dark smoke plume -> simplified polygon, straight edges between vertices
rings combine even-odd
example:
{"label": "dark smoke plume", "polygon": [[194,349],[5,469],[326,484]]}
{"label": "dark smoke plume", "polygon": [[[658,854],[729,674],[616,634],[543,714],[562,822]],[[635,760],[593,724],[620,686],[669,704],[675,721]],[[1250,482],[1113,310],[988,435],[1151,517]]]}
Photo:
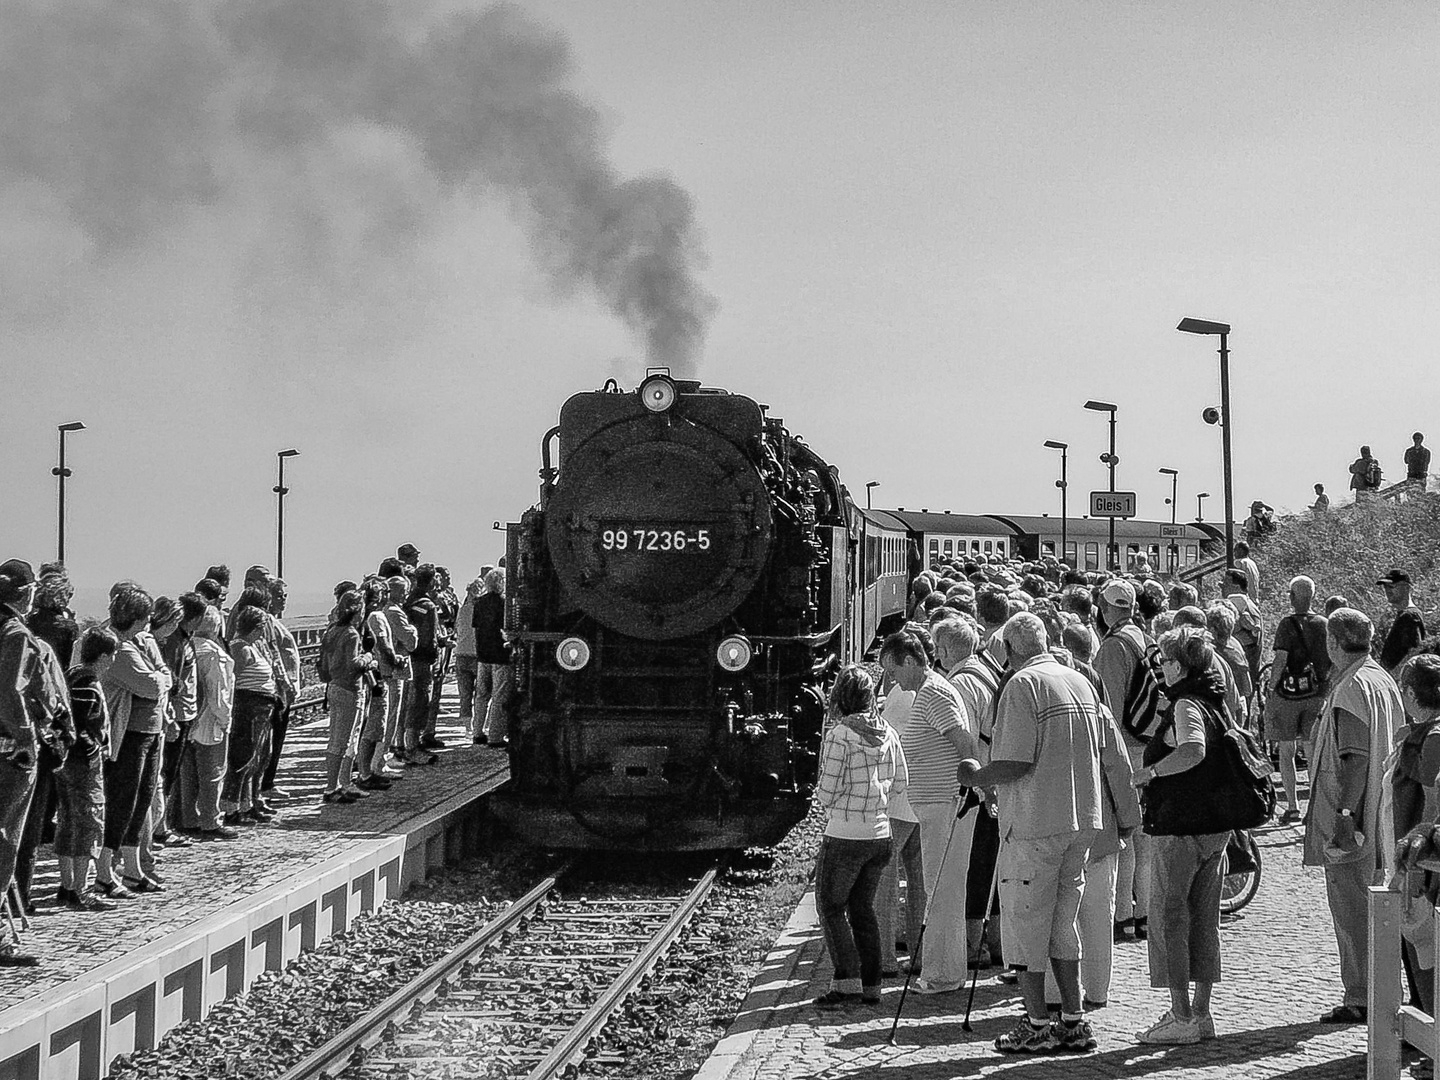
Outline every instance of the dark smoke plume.
{"label": "dark smoke plume", "polygon": [[13,265],[47,257],[86,266],[115,264],[212,215],[258,221],[257,234],[286,237],[287,257],[309,260],[322,272],[360,253],[378,261],[415,243],[436,220],[447,197],[501,199],[523,224],[540,264],[560,291],[591,290],[645,342],[648,360],[692,371],[714,302],[695,278],[702,260],[691,197],[666,176],[620,177],[609,162],[598,112],[569,89],[572,66],[567,42],[514,8],[502,5],[475,12],[416,15],[419,4],[382,0],[6,0],[0,11],[0,196],[0,254]]}

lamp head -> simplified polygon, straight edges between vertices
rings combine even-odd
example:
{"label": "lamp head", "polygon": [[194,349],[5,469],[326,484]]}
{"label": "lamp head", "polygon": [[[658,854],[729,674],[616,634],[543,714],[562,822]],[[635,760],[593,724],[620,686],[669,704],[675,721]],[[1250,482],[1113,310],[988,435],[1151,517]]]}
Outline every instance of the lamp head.
{"label": "lamp head", "polygon": [[1161,467],[1158,471],[1163,474],[1174,476],[1178,476],[1178,470],[1171,468]]}
{"label": "lamp head", "polygon": [[1188,333],[1205,335],[1216,334],[1228,334],[1231,328],[1229,324],[1192,318],[1183,318],[1177,326],[1177,330]]}
{"label": "lamp head", "polygon": [[1206,492],[1202,492],[1197,494],[1197,498],[1202,499],[1210,497],[1210,493]]}
{"label": "lamp head", "polygon": [[283,450],[277,452],[277,457],[284,458],[296,456],[300,453],[297,449],[291,448]]}
{"label": "lamp head", "polygon": [[867,482],[865,486],[867,489],[875,487],[880,485],[879,481],[872,480],[872,481]]}
{"label": "lamp head", "polygon": [[1084,405],[1085,409],[1093,411],[1108,412],[1112,413],[1116,412],[1118,407],[1114,404],[1095,400],[1089,400]]}
{"label": "lamp head", "polygon": [[1043,445],[1047,448],[1062,450],[1068,449],[1068,444],[1066,443],[1053,440],[1046,440]]}
{"label": "lamp head", "polygon": [[63,432],[76,431],[85,429],[85,424],[80,421],[72,422],[58,425],[58,430]]}

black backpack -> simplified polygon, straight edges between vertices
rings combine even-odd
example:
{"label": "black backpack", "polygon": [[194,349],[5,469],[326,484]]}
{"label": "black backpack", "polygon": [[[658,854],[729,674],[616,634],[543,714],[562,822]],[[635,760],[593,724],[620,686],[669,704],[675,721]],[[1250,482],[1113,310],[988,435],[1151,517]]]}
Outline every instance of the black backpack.
{"label": "black backpack", "polygon": [[1275,688],[1280,698],[1288,700],[1306,699],[1316,695],[1320,687],[1320,680],[1304,632],[1304,627],[1297,616],[1290,616],[1295,622],[1296,632],[1300,646],[1304,649],[1305,662],[1298,671],[1294,670],[1288,655],[1286,668]]}
{"label": "black backpack", "polygon": [[1162,681],[1159,672],[1159,654],[1157,645],[1147,638],[1142,651],[1136,653],[1132,642],[1125,635],[1116,633],[1136,660],[1121,708],[1116,713],[1122,728],[1129,736],[1147,744],[1156,733],[1161,719]]}
{"label": "black backpack", "polygon": [[[1269,759],[1252,733],[1231,723],[1223,709],[1196,702],[1204,715],[1206,728],[1206,755],[1201,763],[1182,773],[1156,777],[1145,787],[1142,799],[1143,830],[1149,835],[1186,836],[1213,834],[1260,827],[1272,818],[1276,803]],[[1155,734],[1157,738],[1174,725],[1173,708]],[[1152,758],[1149,747],[1145,758]]]}

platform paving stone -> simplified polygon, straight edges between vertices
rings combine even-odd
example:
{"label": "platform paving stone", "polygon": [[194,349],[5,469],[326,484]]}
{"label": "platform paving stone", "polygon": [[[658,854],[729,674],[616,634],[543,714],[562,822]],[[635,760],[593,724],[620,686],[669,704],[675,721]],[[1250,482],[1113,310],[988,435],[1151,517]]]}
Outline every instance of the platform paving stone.
{"label": "platform paving stone", "polygon": [[238,899],[283,881],[304,867],[317,864],[345,849],[347,843],[396,833],[405,822],[506,771],[506,758],[498,751],[473,746],[457,722],[454,683],[447,684],[437,734],[448,743],[435,765],[408,769],[389,791],[372,793],[363,801],[349,805],[322,804],[326,726],[323,717],[290,729],[275,786],[289,795],[272,824],[242,828],[239,840],[190,843],[187,847],[161,849],[157,870],[168,891],[117,902],[114,911],[91,914],[69,912],[54,905],[59,872],[49,844],[41,849],[31,894],[39,908],[24,936],[27,948],[43,959],[35,969],[7,969],[0,976],[0,1012],[221,910]]}
{"label": "platform paving stone", "polygon": [[1109,1004],[1090,1015],[1100,1046],[1095,1053],[1046,1057],[1010,1057],[997,1054],[992,1044],[1022,1013],[1018,991],[982,974],[975,997],[971,1034],[961,1030],[968,990],[937,996],[908,995],[895,1046],[887,1040],[901,991],[899,981],[886,982],[882,1006],[822,1015],[809,1004],[828,988],[830,970],[811,905],[797,912],[786,937],[777,945],[742,1012],[710,1062],[696,1076],[702,1080],[860,1080],[942,1080],[1010,1073],[1027,1077],[1272,1078],[1335,1080],[1365,1076],[1365,1025],[1338,1027],[1317,1023],[1318,1016],[1340,1002],[1338,959],[1321,871],[1300,866],[1301,827],[1290,824],[1256,831],[1264,865],[1259,895],[1236,917],[1225,921],[1222,933],[1223,981],[1217,985],[1212,1006],[1219,1038],[1185,1048],[1140,1045],[1135,1037],[1169,1006],[1166,991],[1150,988],[1144,943],[1117,944]]}

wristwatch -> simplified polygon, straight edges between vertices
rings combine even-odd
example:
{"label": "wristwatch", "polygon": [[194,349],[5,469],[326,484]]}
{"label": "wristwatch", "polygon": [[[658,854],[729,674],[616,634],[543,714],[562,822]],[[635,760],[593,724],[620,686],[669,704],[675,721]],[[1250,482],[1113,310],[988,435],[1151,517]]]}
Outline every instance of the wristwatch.
{"label": "wristwatch", "polygon": [[1346,818],[1353,818],[1354,814],[1350,808],[1341,808],[1338,812],[1339,816]]}

